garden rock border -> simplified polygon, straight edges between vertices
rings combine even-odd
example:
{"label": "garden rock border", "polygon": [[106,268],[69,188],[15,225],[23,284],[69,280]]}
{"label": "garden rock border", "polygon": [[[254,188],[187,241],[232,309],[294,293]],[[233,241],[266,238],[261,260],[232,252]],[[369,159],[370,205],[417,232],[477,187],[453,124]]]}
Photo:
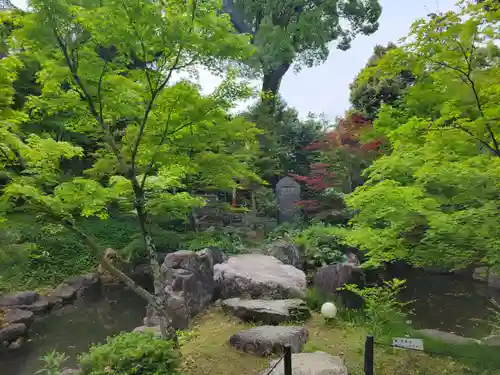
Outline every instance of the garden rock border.
{"label": "garden rock border", "polygon": [[29,327],[37,316],[42,316],[47,313],[53,308],[57,308],[93,293],[100,293],[101,289],[101,281],[99,273],[88,273],[88,274],[72,277],[60,283],[49,296],[40,296],[36,291],[26,291],[15,293],[10,293],[0,297],[0,312],[3,316],[3,322],[6,326],[0,327],[0,348],[18,349],[23,343]]}

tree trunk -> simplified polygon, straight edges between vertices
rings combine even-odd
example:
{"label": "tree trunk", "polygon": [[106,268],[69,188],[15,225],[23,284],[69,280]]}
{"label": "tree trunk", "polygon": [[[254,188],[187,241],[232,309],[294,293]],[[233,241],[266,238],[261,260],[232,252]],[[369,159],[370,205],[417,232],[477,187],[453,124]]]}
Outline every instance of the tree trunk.
{"label": "tree trunk", "polygon": [[136,293],[145,299],[149,304],[155,304],[155,300],[153,295],[146,290],[140,286],[133,280],[121,271],[115,267],[113,265],[109,260],[104,257],[104,253],[93,239],[88,235],[72,223],[66,221],[65,226],[74,232],[83,239],[86,244],[90,249],[93,253],[95,257],[99,260],[104,269],[114,276],[122,281],[131,289]]}
{"label": "tree trunk", "polygon": [[145,209],[145,201],[144,192],[141,188],[135,176],[132,176],[132,184],[135,197],[134,206],[137,213],[137,217],[142,235],[144,240],[144,245],[149,257],[151,272],[152,272],[154,287],[154,298],[155,302],[152,306],[156,313],[160,321],[160,327],[163,338],[171,339],[174,343],[177,349],[179,346],[178,338],[175,330],[167,319],[173,317],[171,310],[170,312],[166,302],[165,285],[162,281],[160,267],[157,258],[157,254],[155,246],[148,228],[148,220],[147,213]]}
{"label": "tree trunk", "polygon": [[262,86],[262,91],[265,93],[270,93],[274,99],[275,98],[279,90],[281,82],[283,77],[289,69],[292,64],[285,62],[276,68],[264,73],[264,76]]}

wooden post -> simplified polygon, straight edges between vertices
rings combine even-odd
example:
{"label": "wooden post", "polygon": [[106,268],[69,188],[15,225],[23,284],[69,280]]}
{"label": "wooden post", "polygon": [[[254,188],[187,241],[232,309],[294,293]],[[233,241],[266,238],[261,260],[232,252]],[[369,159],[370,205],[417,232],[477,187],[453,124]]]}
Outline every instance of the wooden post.
{"label": "wooden post", "polygon": [[288,344],[284,346],[284,375],[292,375],[292,357],[291,346]]}
{"label": "wooden post", "polygon": [[365,342],[364,363],[364,371],[365,375],[373,375],[374,373],[374,337],[372,336],[367,336]]}

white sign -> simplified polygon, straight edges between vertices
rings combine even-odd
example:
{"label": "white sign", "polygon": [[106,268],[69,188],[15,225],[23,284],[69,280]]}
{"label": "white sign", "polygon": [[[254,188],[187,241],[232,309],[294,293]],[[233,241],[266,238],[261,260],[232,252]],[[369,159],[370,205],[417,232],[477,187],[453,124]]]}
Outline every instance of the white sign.
{"label": "white sign", "polygon": [[424,349],[423,341],[421,339],[407,338],[393,338],[392,345],[394,347],[410,349],[423,351]]}

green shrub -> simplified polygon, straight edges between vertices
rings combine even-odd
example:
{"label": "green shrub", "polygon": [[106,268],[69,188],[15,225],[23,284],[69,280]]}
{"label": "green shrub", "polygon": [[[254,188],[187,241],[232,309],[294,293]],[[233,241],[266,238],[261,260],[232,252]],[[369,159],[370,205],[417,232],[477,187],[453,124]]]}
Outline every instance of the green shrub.
{"label": "green shrub", "polygon": [[[165,230],[161,227],[157,225],[152,225],[150,229],[153,240],[157,251],[165,253],[173,252],[179,250],[182,243],[183,238],[181,234],[177,232],[169,230]],[[132,240],[122,248],[117,248],[118,253],[125,261],[132,263],[136,263],[142,259],[147,255],[144,246],[144,240],[142,234],[138,233],[132,236]]]}
{"label": "green shrub", "polygon": [[282,239],[291,241],[295,241],[295,238],[300,234],[301,230],[299,224],[286,222],[281,224],[269,233],[267,237],[267,242],[273,242]]}
{"label": "green shrub", "polygon": [[376,337],[390,332],[394,329],[397,331],[406,324],[406,314],[403,309],[407,305],[412,302],[401,302],[396,298],[404,287],[405,281],[395,278],[389,281],[385,281],[383,286],[375,287],[361,288],[354,284],[347,284],[341,289],[349,291],[361,297],[364,302],[364,307],[363,311],[365,320],[369,328]]}
{"label": "green shrub", "polygon": [[328,298],[321,293],[318,289],[313,287],[308,289],[306,298],[305,300],[309,308],[316,311],[320,311],[323,304],[328,301]]}
{"label": "green shrub", "polygon": [[[51,287],[59,283],[68,277],[87,272],[96,266],[96,261],[81,239],[61,226],[37,221],[33,215],[28,213],[9,215],[8,220],[3,223],[0,228],[0,293],[11,291]],[[110,247],[117,249],[121,248],[131,241],[132,237],[137,231],[134,221],[127,218],[118,217],[105,220],[94,219],[82,220],[79,224],[85,231],[95,238],[98,244],[103,248]]]}
{"label": "green shrub", "polygon": [[494,335],[500,335],[500,305],[496,300],[492,299],[489,301],[492,303],[493,307],[488,309],[492,312],[487,322],[491,330],[491,334]]}
{"label": "green shrub", "polygon": [[44,364],[42,368],[34,374],[53,375],[62,375],[62,367],[63,365],[69,357],[66,356],[65,353],[61,353],[54,350],[48,353],[44,356],[40,358]]}
{"label": "green shrub", "polygon": [[343,255],[347,248],[343,243],[343,228],[335,226],[325,226],[322,222],[311,226],[299,233],[295,238],[295,243],[303,251],[307,265],[314,268],[329,265],[333,263],[341,261],[343,259]]}
{"label": "green shrub", "polygon": [[79,357],[79,363],[82,369],[82,375],[132,375],[140,372],[143,375],[166,375],[177,374],[180,363],[179,352],[174,349],[172,342],[159,338],[155,337],[153,333],[144,333],[132,332],[130,333],[122,333],[113,337],[108,337],[107,342],[103,345],[95,345],[91,347],[88,353],[84,354]]}
{"label": "green shrub", "polygon": [[184,239],[182,246],[185,249],[196,251],[209,247],[216,247],[230,254],[235,254],[243,252],[244,246],[243,241],[238,233],[222,232],[215,232],[203,232],[192,234]]}

